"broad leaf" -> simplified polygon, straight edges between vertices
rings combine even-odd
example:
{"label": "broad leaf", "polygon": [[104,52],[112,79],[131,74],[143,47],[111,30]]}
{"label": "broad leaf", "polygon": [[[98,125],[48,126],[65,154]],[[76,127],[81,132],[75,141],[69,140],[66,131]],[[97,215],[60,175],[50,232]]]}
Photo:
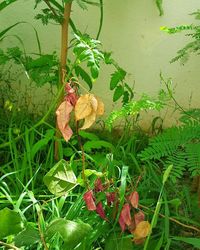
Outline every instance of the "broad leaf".
{"label": "broad leaf", "polygon": [[84,147],[84,150],[88,152],[91,152],[92,149],[96,149],[107,148],[111,150],[114,150],[114,146],[110,143],[102,140],[98,140],[94,141],[89,141],[85,143],[83,147]]}
{"label": "broad leaf", "polygon": [[71,137],[73,133],[70,127],[69,128],[70,115],[71,111],[72,113],[73,107],[68,101],[63,101],[65,102],[62,102],[56,111],[57,119],[57,123],[58,127],[62,134],[65,140],[68,141]]}
{"label": "broad leaf", "polygon": [[98,115],[103,115],[104,111],[104,105],[102,101],[97,97],[96,97],[92,94],[86,94],[78,98],[75,107],[75,115],[76,121],[83,119],[85,119],[83,126],[79,129],[86,129],[90,127],[95,122],[97,114]]}
{"label": "broad leaf", "polygon": [[114,72],[112,75],[110,83],[110,89],[113,90],[117,85],[120,81],[123,81],[126,75],[126,72],[122,69],[118,69],[118,71]]}
{"label": "broad leaf", "polygon": [[120,235],[116,233],[114,233],[110,234],[106,239],[105,244],[105,250],[132,250],[133,248],[133,244],[130,238],[123,238],[121,234]]}
{"label": "broad leaf", "polygon": [[120,85],[116,87],[114,93],[113,98],[113,102],[115,102],[120,99],[120,98],[124,93],[124,88]]}
{"label": "broad leaf", "polygon": [[62,159],[44,176],[44,182],[45,184],[48,188],[50,192],[57,196],[60,196],[65,195],[77,185],[77,182],[76,177],[70,166],[66,161]]}
{"label": "broad leaf", "polygon": [[32,226],[31,225],[27,225],[26,229],[21,232],[15,236],[15,240],[14,238],[15,244],[18,248],[19,247],[27,246],[28,247],[39,242],[40,240],[40,236],[38,230],[37,230]]}
{"label": "broad leaf", "polygon": [[137,225],[135,230],[133,232],[134,236],[134,240],[139,240],[144,238],[147,237],[150,232],[150,227],[151,229],[150,223],[147,221],[143,221],[141,222]]}
{"label": "broad leaf", "polygon": [[66,220],[61,218],[52,222],[49,226],[46,231],[46,237],[50,239],[51,238],[57,233],[61,236],[64,242],[65,246],[63,249],[72,249],[76,246],[90,233],[91,229],[92,229],[90,225],[82,222],[81,221],[77,222]]}
{"label": "broad leaf", "polygon": [[0,210],[0,239],[1,239],[10,235],[13,235],[19,233],[23,228],[23,224],[20,214],[6,207],[7,208],[3,208],[5,209]]}
{"label": "broad leaf", "polygon": [[93,85],[92,80],[88,73],[83,69],[79,66],[76,66],[75,69],[76,74],[79,78],[79,75],[87,84],[89,88],[89,90],[91,90]]}

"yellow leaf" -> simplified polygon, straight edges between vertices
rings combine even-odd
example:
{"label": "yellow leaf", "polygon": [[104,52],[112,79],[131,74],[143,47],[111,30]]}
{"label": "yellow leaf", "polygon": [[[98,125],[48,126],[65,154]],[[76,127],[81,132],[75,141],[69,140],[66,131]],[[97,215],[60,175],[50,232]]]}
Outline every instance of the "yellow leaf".
{"label": "yellow leaf", "polygon": [[104,103],[97,97],[96,97],[98,104],[96,113],[98,114],[96,115],[103,115],[104,113]]}
{"label": "yellow leaf", "polygon": [[139,223],[136,227],[136,228],[133,232],[134,236],[134,240],[142,239],[146,237],[149,234],[150,230],[150,223],[147,221],[143,221]]}
{"label": "yellow leaf", "polygon": [[85,117],[85,120],[83,126],[79,129],[82,129],[83,130],[88,128],[92,126],[91,125],[95,122],[96,118],[96,113],[93,111],[89,116]]}
{"label": "yellow leaf", "polygon": [[75,117],[77,121],[81,119],[83,119],[88,116],[92,112],[93,108],[91,104],[91,96],[90,94],[86,94],[84,95],[79,97],[78,101],[76,102],[75,109]]}
{"label": "yellow leaf", "polygon": [[96,113],[98,106],[98,102],[95,96],[91,94],[90,96],[90,100],[92,107],[93,111],[95,111]]}

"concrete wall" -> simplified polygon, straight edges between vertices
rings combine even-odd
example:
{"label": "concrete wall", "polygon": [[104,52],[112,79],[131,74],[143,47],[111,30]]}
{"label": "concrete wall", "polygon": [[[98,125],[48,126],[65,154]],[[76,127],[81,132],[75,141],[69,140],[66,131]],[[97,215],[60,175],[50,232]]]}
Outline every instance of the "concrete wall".
{"label": "concrete wall", "polygon": [[[160,87],[159,74],[161,70],[166,77],[171,77],[176,86],[176,96],[181,105],[188,106],[190,96],[192,93],[192,106],[199,106],[199,98],[200,86],[199,82],[200,72],[200,58],[196,56],[192,56],[190,60],[183,66],[178,63],[169,64],[170,59],[176,55],[176,51],[182,47],[187,41],[183,34],[171,36],[165,33],[160,31],[160,26],[171,26],[185,24],[190,24],[194,21],[194,17],[189,15],[200,7],[199,0],[164,0],[164,5],[165,15],[160,17],[154,0],[104,0],[104,24],[100,39],[103,44],[103,48],[108,51],[113,51],[113,56],[125,70],[129,71],[129,81],[130,85],[135,84],[135,88],[138,93],[146,92],[144,93],[154,94]],[[0,13],[0,30],[18,21],[27,21],[33,24],[39,33],[44,52],[55,50],[59,50],[60,42],[60,27],[56,25],[43,26],[40,22],[34,19],[34,15],[39,12],[39,9],[33,10],[34,1],[30,0],[18,0],[17,2]],[[87,12],[82,10],[74,3],[72,15],[74,21],[81,31],[85,31],[96,37],[99,21],[99,11],[97,7],[90,7]],[[95,84],[95,90],[105,101],[109,110],[111,109],[112,93],[109,89],[109,74],[113,69],[103,67],[99,79]],[[9,34],[17,34],[22,38],[28,51],[33,53],[36,49],[36,41],[31,26],[23,25],[15,28]],[[16,41],[13,37],[8,37],[1,46],[15,45]]]}

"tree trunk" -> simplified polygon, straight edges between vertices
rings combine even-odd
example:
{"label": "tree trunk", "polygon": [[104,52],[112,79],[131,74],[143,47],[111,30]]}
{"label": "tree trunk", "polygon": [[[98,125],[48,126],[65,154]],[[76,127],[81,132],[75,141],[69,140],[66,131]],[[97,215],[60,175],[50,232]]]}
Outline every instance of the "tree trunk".
{"label": "tree trunk", "polygon": [[[66,3],[64,7],[64,11],[63,20],[61,27],[61,47],[60,62],[60,66],[59,79],[60,85],[65,84],[66,66],[67,61],[68,43],[68,36],[69,22],[71,10],[72,3]],[[58,141],[55,141],[55,152],[54,157],[55,155],[55,160],[59,160],[59,148]],[[59,140],[60,136],[60,134],[58,131],[58,127],[56,122],[57,133],[56,131],[56,136]],[[62,94],[59,102],[58,105],[63,101],[64,96],[64,92],[63,90],[63,96]]]}

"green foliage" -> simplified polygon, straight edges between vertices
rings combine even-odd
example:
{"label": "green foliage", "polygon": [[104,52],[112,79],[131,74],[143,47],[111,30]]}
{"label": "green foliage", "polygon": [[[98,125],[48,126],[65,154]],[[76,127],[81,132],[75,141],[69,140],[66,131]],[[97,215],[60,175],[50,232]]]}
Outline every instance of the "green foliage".
{"label": "green foliage", "polygon": [[[183,64],[188,60],[191,54],[195,54],[197,55],[199,54],[200,46],[200,25],[196,25],[192,24],[193,25],[182,25],[171,28],[165,27],[161,27],[161,29],[169,34],[174,34],[179,33],[184,31],[188,31],[190,32],[185,35],[188,36],[192,39],[192,41],[188,43],[181,49],[177,52],[177,56],[173,58],[170,62],[172,63],[180,60]],[[198,21],[200,18],[200,10],[195,11],[197,12],[195,12],[191,14],[196,16],[195,17]]]}
{"label": "green foliage", "polygon": [[20,232],[23,228],[23,224],[22,219],[20,215],[20,214],[15,211],[11,210],[7,207],[1,210],[0,211],[0,239],[1,239],[10,235],[16,234],[16,233]]}
{"label": "green foliage", "polygon": [[133,249],[133,245],[131,239],[129,238],[124,238],[117,234],[117,233],[113,233],[109,235],[106,241],[105,248],[105,250],[117,249],[120,250],[129,250],[127,249],[131,250]]}
{"label": "green foliage", "polygon": [[82,222],[83,221],[78,221],[78,222],[67,220],[61,218],[52,222],[48,227],[46,231],[46,237],[50,239],[51,238],[56,234],[60,235],[62,238],[64,242],[63,249],[73,249],[89,234],[92,229],[90,225]]}
{"label": "green foliage", "polygon": [[199,156],[200,148],[200,144],[199,140],[200,136],[200,125],[195,123],[192,125],[187,125],[179,127],[173,127],[166,130],[161,134],[151,139],[150,138],[149,146],[140,154],[141,160],[151,162],[152,160],[157,161],[164,164],[164,166],[173,165],[173,169],[170,176],[175,183],[177,178],[181,178],[186,170],[191,172],[192,177],[200,174]]}
{"label": "green foliage", "polygon": [[90,69],[91,74],[93,79],[95,79],[98,77],[100,68],[100,62],[103,61],[104,61],[104,55],[99,49],[99,47],[101,43],[97,40],[90,38],[89,35],[85,34],[77,33],[79,34],[75,34],[74,47],[73,51],[76,56],[78,60],[78,62],[87,62],[87,65]]}
{"label": "green foliage", "polygon": [[44,176],[44,182],[45,184],[48,188],[50,192],[57,196],[60,196],[65,195],[77,185],[76,177],[70,166],[66,161],[62,159]]}
{"label": "green foliage", "polygon": [[40,236],[38,230],[34,228],[34,227],[30,225],[32,224],[28,224],[25,230],[21,231],[20,233],[15,236],[14,240],[17,247],[21,247],[25,246],[29,247],[34,244],[38,243],[40,240]]}
{"label": "green foliage", "polygon": [[139,100],[135,101],[131,101],[123,105],[123,106],[120,110],[112,111],[106,121],[106,124],[110,130],[112,128],[113,124],[117,119],[121,118],[134,117],[138,115],[141,111],[146,110],[144,111],[153,110],[161,110],[165,105],[165,104],[169,97],[162,91],[160,91],[160,92],[157,99],[150,97],[147,95],[143,95]]}
{"label": "green foliage", "polygon": [[164,15],[163,4],[163,0],[156,0],[156,4],[159,11],[160,16]]}

